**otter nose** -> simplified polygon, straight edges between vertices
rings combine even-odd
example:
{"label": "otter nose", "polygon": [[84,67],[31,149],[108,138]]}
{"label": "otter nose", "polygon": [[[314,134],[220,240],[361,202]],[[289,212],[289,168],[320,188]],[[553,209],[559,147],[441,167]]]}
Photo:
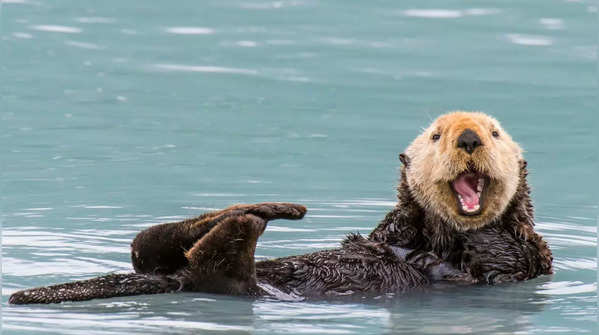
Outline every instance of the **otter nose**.
{"label": "otter nose", "polygon": [[458,136],[457,147],[463,149],[471,155],[475,149],[482,144],[481,140],[475,132],[470,129],[465,129],[459,137]]}

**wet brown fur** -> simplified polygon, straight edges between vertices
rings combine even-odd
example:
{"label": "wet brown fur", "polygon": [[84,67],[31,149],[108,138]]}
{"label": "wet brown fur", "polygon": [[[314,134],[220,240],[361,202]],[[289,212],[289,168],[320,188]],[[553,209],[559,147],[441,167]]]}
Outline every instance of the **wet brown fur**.
{"label": "wet brown fur", "polygon": [[[428,285],[436,281],[451,281],[469,284],[524,280],[552,272],[552,256],[547,244],[534,230],[534,219],[529,187],[526,181],[527,169],[519,148],[492,118],[489,124],[481,121],[485,114],[453,113],[450,118],[443,117],[416,140],[401,157],[403,164],[398,191],[398,204],[366,238],[359,235],[349,235],[337,249],[319,251],[314,253],[255,262],[254,255],[257,240],[271,219],[301,219],[307,211],[302,205],[283,203],[268,203],[234,206],[184,221],[153,226],[141,232],[132,242],[132,262],[136,273],[104,276],[88,280],[20,291],[10,297],[9,302],[14,304],[35,303],[51,303],[117,296],[171,292],[180,290],[254,296],[282,294],[299,298],[399,292]],[[491,199],[478,217],[462,218],[457,211],[447,209],[452,203],[439,181],[446,182],[465,169],[471,161],[497,181],[492,191],[500,200]],[[489,144],[471,159],[452,149],[453,138],[464,129],[489,130],[492,124],[510,142],[499,150]],[[440,157],[435,150],[423,149],[423,145],[433,131],[442,131],[446,140],[440,144],[446,151]],[[508,160],[497,156],[497,152],[513,154]],[[422,171],[414,169],[425,169],[430,176],[427,181]],[[418,147],[428,154],[419,156]],[[432,196],[421,193],[433,190]],[[481,135],[483,142],[491,138]]]}
{"label": "wet brown fur", "polygon": [[519,185],[516,193],[499,219],[495,220],[481,228],[467,231],[458,230],[453,225],[434,213],[425,211],[413,198],[405,176],[405,169],[402,169],[401,179],[398,189],[398,204],[370,234],[369,239],[391,245],[414,249],[411,257],[419,257],[430,252],[469,274],[478,282],[493,284],[501,282],[530,279],[540,275],[552,273],[552,254],[547,244],[539,234],[534,231],[534,216],[529,187],[526,180],[527,172],[525,161],[520,161]]}

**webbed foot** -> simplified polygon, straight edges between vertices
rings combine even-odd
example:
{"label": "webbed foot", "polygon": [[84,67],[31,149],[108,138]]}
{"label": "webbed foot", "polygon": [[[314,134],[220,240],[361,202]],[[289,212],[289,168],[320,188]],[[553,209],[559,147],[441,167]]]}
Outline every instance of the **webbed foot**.
{"label": "webbed foot", "polygon": [[253,214],[246,214],[227,217],[208,233],[195,243],[185,254],[189,264],[185,276],[191,280],[189,290],[213,293],[234,294],[250,294],[257,290],[256,282],[254,254],[257,240],[266,227],[266,220]]}

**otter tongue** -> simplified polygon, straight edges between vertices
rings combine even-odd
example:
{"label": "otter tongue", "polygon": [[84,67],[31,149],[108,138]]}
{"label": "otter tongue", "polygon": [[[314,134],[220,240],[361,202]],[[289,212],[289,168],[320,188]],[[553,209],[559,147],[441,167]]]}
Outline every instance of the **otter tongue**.
{"label": "otter tongue", "polygon": [[479,197],[476,190],[478,182],[478,177],[474,174],[466,174],[459,177],[453,182],[453,186],[456,192],[460,194],[463,200],[465,206],[472,210],[477,205],[479,205]]}

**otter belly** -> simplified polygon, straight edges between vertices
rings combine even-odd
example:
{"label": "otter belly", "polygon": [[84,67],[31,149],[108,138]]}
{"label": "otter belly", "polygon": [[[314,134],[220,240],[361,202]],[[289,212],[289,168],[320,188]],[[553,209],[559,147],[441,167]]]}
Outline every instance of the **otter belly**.
{"label": "otter belly", "polygon": [[426,275],[414,266],[402,260],[386,245],[368,240],[359,235],[350,235],[342,244],[342,248],[319,251],[314,253],[256,262],[256,273],[258,285],[267,293],[274,292],[273,296],[310,297],[343,296],[358,294],[376,294],[400,292],[419,287],[427,286],[430,282]]}

